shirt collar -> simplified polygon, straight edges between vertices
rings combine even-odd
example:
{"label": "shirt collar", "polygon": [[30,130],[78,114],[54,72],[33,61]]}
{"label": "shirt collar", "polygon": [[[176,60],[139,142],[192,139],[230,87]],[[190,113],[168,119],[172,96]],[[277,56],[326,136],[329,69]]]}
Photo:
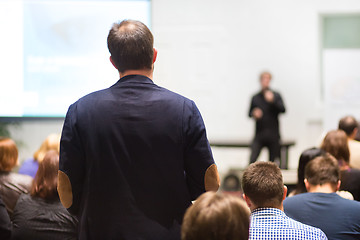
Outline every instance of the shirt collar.
{"label": "shirt collar", "polygon": [[132,82],[149,83],[153,83],[153,81],[149,78],[143,75],[128,75],[123,77],[117,82],[119,83],[128,82]]}
{"label": "shirt collar", "polygon": [[282,216],[286,217],[286,215],[282,210],[275,208],[258,208],[254,210],[253,210],[251,214],[251,216],[255,217],[258,216],[273,216],[275,215]]}

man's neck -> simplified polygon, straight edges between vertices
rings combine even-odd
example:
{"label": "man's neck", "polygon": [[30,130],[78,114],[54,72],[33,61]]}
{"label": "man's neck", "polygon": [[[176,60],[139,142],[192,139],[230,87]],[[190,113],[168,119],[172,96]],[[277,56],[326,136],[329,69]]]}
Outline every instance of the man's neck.
{"label": "man's neck", "polygon": [[334,192],[334,187],[333,185],[329,183],[324,183],[326,184],[318,185],[313,185],[309,187],[308,192],[327,193],[334,193],[335,191]]}
{"label": "man's neck", "polygon": [[147,69],[143,70],[127,70],[124,72],[120,72],[119,75],[120,73],[120,78],[122,78],[129,75],[140,75],[145,76],[151,79],[152,81],[153,77],[153,70],[150,70]]}

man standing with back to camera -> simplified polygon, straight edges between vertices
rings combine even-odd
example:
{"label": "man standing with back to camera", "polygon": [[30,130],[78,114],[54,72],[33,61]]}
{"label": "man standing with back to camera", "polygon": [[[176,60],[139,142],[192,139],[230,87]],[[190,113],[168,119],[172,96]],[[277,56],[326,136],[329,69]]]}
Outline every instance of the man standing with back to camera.
{"label": "man standing with back to camera", "polygon": [[110,61],[119,72],[121,79],[110,88],[89,94],[71,105],[66,116],[61,137],[59,176],[59,193],[61,201],[68,210],[79,217],[79,239],[140,239],[180,239],[180,226],[185,211],[200,194],[206,191],[216,191],[220,185],[217,169],[213,159],[202,118],[194,102],[154,84],[152,80],[157,51],[153,47],[153,37],[149,29],[140,21],[126,20],[118,24],[114,24],[108,35],[108,47],[111,55]]}
{"label": "man standing with back to camera", "polygon": [[269,151],[269,161],[273,162],[280,163],[280,139],[279,124],[278,115],[285,112],[284,104],[282,98],[280,94],[270,89],[270,84],[272,77],[271,73],[267,72],[262,72],[260,76],[261,91],[253,96],[251,102],[249,113],[249,117],[252,117],[256,122],[256,129],[255,136],[253,142],[251,146],[251,152],[250,163],[254,163],[257,159],[263,147],[267,147]]}

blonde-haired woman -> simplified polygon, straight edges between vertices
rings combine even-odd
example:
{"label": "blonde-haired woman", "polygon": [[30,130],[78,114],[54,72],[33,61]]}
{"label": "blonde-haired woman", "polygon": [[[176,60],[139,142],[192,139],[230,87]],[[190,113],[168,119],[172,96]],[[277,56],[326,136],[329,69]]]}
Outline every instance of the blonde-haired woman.
{"label": "blonde-haired woman", "polygon": [[57,151],[59,154],[60,140],[60,135],[58,134],[50,134],[43,142],[38,150],[34,153],[33,158],[32,158],[25,160],[19,170],[19,173],[28,175],[34,178],[38,169],[39,164],[43,159],[45,155],[48,151],[53,150]]}

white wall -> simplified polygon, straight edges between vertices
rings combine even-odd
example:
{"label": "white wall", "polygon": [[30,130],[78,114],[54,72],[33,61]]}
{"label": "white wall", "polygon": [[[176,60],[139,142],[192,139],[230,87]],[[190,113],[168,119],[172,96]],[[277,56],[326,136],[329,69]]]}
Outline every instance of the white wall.
{"label": "white wall", "polygon": [[[290,152],[290,168],[296,168],[298,157],[301,151],[316,144],[322,131],[323,110],[321,93],[320,24],[320,14],[346,12],[360,12],[360,0],[271,0],[180,0],[152,0],[153,12],[152,28],[155,39],[155,45],[159,52],[155,68],[154,82],[195,100],[204,118],[210,140],[252,139],[254,124],[247,116],[248,107],[251,95],[258,90],[258,73],[266,68],[274,74],[273,88],[281,92],[286,103],[287,113],[281,117],[281,130],[283,139],[296,140],[296,146]],[[21,158],[28,157],[40,144],[47,134],[61,130],[62,121],[46,121],[24,122],[11,130],[15,139],[21,139],[25,144],[21,149]],[[249,150],[224,150],[214,149],[214,154],[220,170],[225,173],[230,167],[246,167],[249,155]]]}

